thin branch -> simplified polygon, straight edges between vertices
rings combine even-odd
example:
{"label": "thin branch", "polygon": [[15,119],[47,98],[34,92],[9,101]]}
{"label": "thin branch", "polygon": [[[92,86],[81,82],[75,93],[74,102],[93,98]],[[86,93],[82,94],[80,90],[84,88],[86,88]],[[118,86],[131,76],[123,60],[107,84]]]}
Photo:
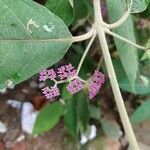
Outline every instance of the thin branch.
{"label": "thin branch", "polygon": [[104,60],[103,56],[101,56],[96,70],[100,70],[101,67]]}
{"label": "thin branch", "polygon": [[100,1],[98,0],[94,0],[94,4],[95,20],[96,25],[98,34],[99,40],[101,44],[102,53],[103,55],[106,66],[108,73],[111,85],[117,106],[121,119],[123,126],[125,130],[126,135],[127,135],[130,146],[132,150],[139,150],[139,149],[134,133],[131,125],[129,119],[127,112],[125,108],[124,102],[119,87],[116,76],[112,62],[106,38],[104,29],[102,23],[103,21],[101,12],[100,7]]}
{"label": "thin branch", "polygon": [[83,54],[78,66],[77,70],[77,74],[79,74],[80,70],[82,65],[89,50],[96,36],[96,33],[94,33],[94,34],[86,48],[84,54]]}
{"label": "thin branch", "polygon": [[90,38],[94,35],[95,31],[95,29],[94,25],[93,25],[90,31],[87,33],[80,36],[75,36],[72,38],[72,42],[78,42],[86,40]]}
{"label": "thin branch", "polygon": [[111,29],[116,28],[123,24],[128,18],[130,15],[132,6],[133,0],[130,0],[130,3],[128,5],[128,9],[119,20],[114,23],[110,24],[108,24],[104,22],[102,23],[105,28],[107,28]]}
{"label": "thin branch", "polygon": [[104,30],[106,31],[104,32],[118,39],[130,44],[135,47],[142,50],[146,50],[150,49],[145,47],[132,42],[129,40],[111,31],[105,28]]}

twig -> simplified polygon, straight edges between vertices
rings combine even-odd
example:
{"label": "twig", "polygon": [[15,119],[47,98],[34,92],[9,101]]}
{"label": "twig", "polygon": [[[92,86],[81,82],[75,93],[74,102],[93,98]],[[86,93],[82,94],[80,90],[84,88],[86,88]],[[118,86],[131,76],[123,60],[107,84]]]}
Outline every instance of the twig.
{"label": "twig", "polygon": [[139,44],[134,43],[127,39],[109,30],[105,28],[104,30],[105,32],[106,33],[118,39],[130,44],[139,49],[143,50],[147,50],[150,49],[143,46],[137,45]]}
{"label": "twig", "polygon": [[86,48],[84,54],[83,54],[78,66],[77,71],[77,75],[78,75],[82,65],[89,50],[97,34],[95,32],[94,34]]}
{"label": "twig", "polygon": [[139,150],[139,149],[134,133],[128,117],[125,107],[123,99],[119,87],[116,76],[112,62],[111,57],[109,51],[108,45],[106,39],[105,32],[102,23],[103,21],[100,6],[100,1],[98,0],[94,0],[94,4],[95,20],[97,30],[100,43],[101,43],[102,52],[106,66],[108,73],[111,85],[115,99],[118,109],[125,132],[128,138],[129,143],[132,150]]}
{"label": "twig", "polygon": [[76,36],[72,37],[72,42],[78,42],[86,40],[92,37],[95,32],[95,28],[96,27],[92,26],[91,30],[87,33],[80,36]]}
{"label": "twig", "polygon": [[116,28],[123,24],[128,18],[130,15],[132,6],[133,0],[131,0],[129,4],[128,5],[128,9],[119,20],[114,23],[110,24],[108,24],[104,22],[102,23],[104,27],[111,29]]}
{"label": "twig", "polygon": [[96,70],[100,70],[102,64],[104,59],[103,56],[101,56]]}

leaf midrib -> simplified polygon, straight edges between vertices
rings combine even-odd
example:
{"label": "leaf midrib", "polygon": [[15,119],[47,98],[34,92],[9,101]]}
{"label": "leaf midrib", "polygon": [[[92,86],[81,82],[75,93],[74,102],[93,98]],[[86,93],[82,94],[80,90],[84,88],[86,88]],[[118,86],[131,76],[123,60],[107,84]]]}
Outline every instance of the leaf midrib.
{"label": "leaf midrib", "polygon": [[12,41],[16,42],[20,42],[18,41],[23,42],[40,42],[38,41],[43,42],[62,42],[66,41],[71,42],[73,41],[72,38],[61,38],[57,39],[51,38],[53,39],[0,39],[0,42],[14,42]]}

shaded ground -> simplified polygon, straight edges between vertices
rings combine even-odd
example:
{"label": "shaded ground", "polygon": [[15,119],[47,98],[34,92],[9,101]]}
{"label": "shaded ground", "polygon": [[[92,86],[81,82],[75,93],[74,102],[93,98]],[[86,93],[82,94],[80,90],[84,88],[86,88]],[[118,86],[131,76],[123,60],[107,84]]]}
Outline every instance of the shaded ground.
{"label": "shaded ground", "polygon": [[[21,129],[20,119],[21,111],[10,107],[6,102],[9,98],[10,99],[25,101],[31,101],[34,105],[35,108],[38,109],[41,107],[41,95],[38,83],[35,77],[17,86],[13,90],[9,90],[6,94],[2,95],[0,95],[1,100],[0,103],[0,121],[4,123],[7,127],[8,129],[6,133],[0,133],[0,150],[77,150],[79,149],[79,145],[78,144],[73,142],[73,141],[69,136],[63,126],[63,121],[62,121],[51,131],[42,135],[34,137],[23,132]],[[128,145],[128,144],[124,138],[120,138],[120,140],[116,141],[114,141],[101,135],[99,131],[98,130],[98,134],[97,138],[89,143],[89,150],[100,150],[102,149],[102,145],[105,145],[104,150],[123,150],[127,149]],[[149,143],[150,135],[150,130],[149,128],[150,122],[148,122],[143,124],[135,126],[134,128],[139,141],[143,144],[144,144],[144,146],[143,150],[149,150],[150,148],[150,141]],[[101,106],[104,114],[111,114],[109,115],[110,117],[113,113],[117,119],[119,117],[117,113],[115,114],[115,110],[114,112],[112,108],[114,107],[114,103],[109,100],[113,98],[108,96],[104,103],[103,101]],[[131,107],[132,103],[130,103],[134,98],[133,96],[131,101],[126,101],[126,106],[128,110],[129,113],[133,111],[133,108]],[[109,104],[107,104],[107,101],[109,101]],[[126,96],[126,97],[131,98],[131,97]],[[107,91],[105,94],[107,95]]]}

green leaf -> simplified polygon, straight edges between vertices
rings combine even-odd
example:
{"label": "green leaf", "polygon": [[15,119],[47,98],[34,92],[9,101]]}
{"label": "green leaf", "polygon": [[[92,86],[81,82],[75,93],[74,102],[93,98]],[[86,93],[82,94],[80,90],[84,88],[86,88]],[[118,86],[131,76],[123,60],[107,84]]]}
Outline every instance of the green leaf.
{"label": "green leaf", "polygon": [[75,95],[74,98],[76,99],[77,103],[77,107],[76,109],[78,118],[80,125],[79,124],[81,131],[82,129],[82,132],[86,131],[89,121],[89,114],[90,116],[89,111],[88,100],[87,96],[87,92],[86,91],[82,91],[84,92],[81,92]]}
{"label": "green leaf", "polygon": [[117,77],[119,84],[120,88],[123,90],[127,91],[131,93],[143,95],[148,94],[150,93],[150,77],[147,75],[140,76],[136,81],[134,85],[134,87],[132,87],[125,73],[125,71],[124,71],[120,61],[118,60],[113,60],[113,63]]}
{"label": "green leaf", "polygon": [[104,131],[107,136],[113,139],[115,139],[115,140],[120,138],[120,128],[118,124],[114,121],[112,120],[101,119],[101,121],[102,127]]}
{"label": "green leaf", "polygon": [[148,5],[150,1],[150,0],[133,0],[132,8],[131,12],[132,10],[132,13],[137,13],[142,12],[147,9]]}
{"label": "green leaf", "polygon": [[76,107],[75,100],[73,98],[69,98],[71,99],[66,100],[65,111],[64,117],[65,125],[70,134],[75,138],[77,137],[77,120]]}
{"label": "green leaf", "polygon": [[67,0],[48,0],[45,5],[49,10],[61,18],[66,24],[68,26],[73,22],[74,18],[74,12],[73,5],[73,1]]}
{"label": "green leaf", "polygon": [[91,10],[91,5],[92,7],[90,0],[73,0],[74,2],[75,17],[75,21],[80,20],[78,19],[82,19],[86,17],[90,14]]}
{"label": "green leaf", "polygon": [[[138,66],[138,62],[137,49],[134,47],[122,41],[115,39],[115,42],[119,55],[121,61],[126,74],[129,80],[132,87],[135,82],[137,76]],[[126,9],[126,1],[124,0],[107,0],[108,12],[109,14],[110,22],[114,22],[120,18],[124,13]],[[134,32],[134,30],[132,18],[133,17],[129,16],[128,20],[122,25],[116,29],[115,29],[112,31],[122,36],[135,43],[136,43]],[[118,6],[120,7],[115,7]]]}
{"label": "green leaf", "polygon": [[63,110],[63,105],[59,102],[55,102],[55,103],[47,105],[48,106],[43,107],[41,111],[39,113],[35,123],[34,128],[32,134],[33,132],[33,135],[42,133],[51,129],[58,123],[60,118],[63,114],[64,108]]}
{"label": "green leaf", "polygon": [[147,120],[150,120],[150,100],[148,100],[144,102],[135,110],[135,112],[131,115],[130,119],[132,123],[141,123]]}
{"label": "green leaf", "polygon": [[71,39],[72,37],[68,29],[64,23],[57,16],[52,13],[47,9],[41,5],[30,0],[0,0],[0,11],[1,9],[0,16],[1,14],[0,21],[0,80],[0,84],[7,86],[6,83],[10,79],[14,85],[28,79],[29,78],[44,68],[46,68],[52,65],[62,58],[71,44]]}

